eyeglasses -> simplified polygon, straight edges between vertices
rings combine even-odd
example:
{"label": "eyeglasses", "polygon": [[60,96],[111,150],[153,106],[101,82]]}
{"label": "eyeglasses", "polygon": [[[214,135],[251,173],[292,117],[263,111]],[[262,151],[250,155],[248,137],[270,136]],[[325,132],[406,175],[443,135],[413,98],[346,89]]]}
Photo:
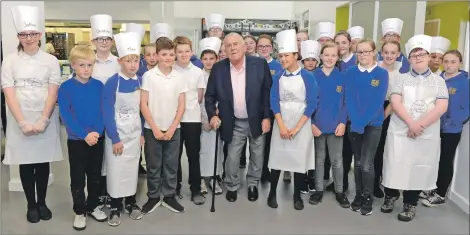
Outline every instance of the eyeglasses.
{"label": "eyeglasses", "polygon": [[113,41],[113,39],[109,37],[104,38],[100,37],[102,38],[97,38],[96,41],[100,43],[107,42],[108,42],[108,43]]}
{"label": "eyeglasses", "polygon": [[368,51],[356,51],[356,55],[361,56],[367,56],[372,52],[374,51],[372,50]]}
{"label": "eyeglasses", "polygon": [[222,31],[222,29],[218,28],[211,28],[210,27],[209,32],[216,33],[218,33]]}
{"label": "eyeglasses", "polygon": [[29,37],[33,39],[34,37],[34,39],[38,37],[39,37],[40,33],[28,33],[30,34],[23,33],[19,33],[18,36],[21,39],[25,39]]}
{"label": "eyeglasses", "polygon": [[426,55],[427,57],[427,53],[421,53],[419,54],[411,55],[410,54],[409,59],[414,60],[419,59],[423,59]]}
{"label": "eyeglasses", "polygon": [[384,39],[388,39],[386,40],[392,39],[396,40],[400,37],[398,35],[394,34],[388,34],[384,36]]}
{"label": "eyeglasses", "polygon": [[269,49],[273,47],[270,45],[258,45],[257,48],[260,49]]}

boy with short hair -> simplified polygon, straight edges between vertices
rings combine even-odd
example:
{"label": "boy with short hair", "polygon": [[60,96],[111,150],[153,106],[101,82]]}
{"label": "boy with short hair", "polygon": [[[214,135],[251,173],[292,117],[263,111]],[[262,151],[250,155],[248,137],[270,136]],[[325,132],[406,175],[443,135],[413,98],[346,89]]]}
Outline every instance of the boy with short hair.
{"label": "boy with short hair", "polygon": [[143,123],[140,114],[140,90],[142,78],[135,73],[139,70],[140,54],[140,43],[141,39],[139,34],[132,32],[127,33],[121,33],[114,36],[119,57],[118,61],[121,66],[121,71],[109,78],[105,85],[103,95],[103,110],[104,122],[106,129],[106,139],[105,152],[107,175],[107,190],[111,198],[111,208],[108,223],[111,226],[117,226],[121,224],[120,213],[123,209],[122,202],[125,197],[125,212],[129,214],[130,218],[137,221],[143,217],[141,210],[137,205],[135,196],[136,195],[141,147],[144,143],[142,128]]}
{"label": "boy with short hair", "polygon": [[204,76],[201,69],[198,68],[189,61],[192,54],[192,41],[188,38],[183,36],[179,36],[174,39],[176,54],[176,61],[173,65],[173,68],[181,74],[187,83],[188,90],[185,95],[185,111],[181,121],[181,133],[179,153],[178,184],[177,189],[177,193],[180,194],[182,177],[181,162],[181,156],[183,152],[183,143],[186,149],[186,154],[188,159],[189,171],[189,181],[191,192],[191,200],[197,205],[204,204],[205,200],[204,196],[201,193],[201,187],[200,156],[199,154],[201,146],[200,141],[200,137],[202,129],[201,125],[200,104],[202,101],[206,85],[204,80]]}
{"label": "boy with short hair", "polygon": [[144,48],[144,63],[140,63],[140,65],[137,75],[142,77],[145,73],[146,72],[154,68],[157,64],[156,44],[154,43],[153,43],[146,45]]}
{"label": "boy with short hair", "polygon": [[[141,112],[145,119],[144,132],[144,136],[146,143],[144,148],[147,166],[147,183],[148,191],[147,195],[149,199],[142,209],[143,214],[147,214],[152,212],[161,204],[174,212],[184,212],[184,207],[179,204],[175,198],[177,182],[178,159],[180,140],[180,122],[185,110],[185,94],[188,90],[186,81],[179,72],[172,68],[175,58],[175,47],[172,41],[164,37],[160,37],[156,43],[156,51],[158,55],[159,61],[156,67],[144,74],[143,81],[141,99]],[[162,193],[164,197],[162,201],[159,199]]]}
{"label": "boy with short hair", "polygon": [[[98,80],[91,77],[96,57],[92,49],[86,46],[75,46],[70,53],[70,61],[75,73],[73,74],[72,78],[64,82],[60,87],[58,91],[58,101],[61,119],[66,128],[68,136],[67,142],[70,168],[71,188],[73,203],[73,209],[75,213],[73,228],[77,230],[82,230],[86,228],[86,213],[99,222],[103,222],[107,220],[107,215],[99,208],[100,181],[103,158],[103,144],[104,126],[102,112],[102,104],[101,99],[103,88],[103,84]],[[85,200],[85,177],[88,197]]]}

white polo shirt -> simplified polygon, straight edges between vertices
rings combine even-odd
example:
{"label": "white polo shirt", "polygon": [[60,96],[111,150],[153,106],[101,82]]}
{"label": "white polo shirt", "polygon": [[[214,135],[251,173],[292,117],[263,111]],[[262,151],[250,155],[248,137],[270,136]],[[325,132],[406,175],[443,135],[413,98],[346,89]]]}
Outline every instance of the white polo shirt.
{"label": "white polo shirt", "polygon": [[186,101],[185,105],[186,107],[185,112],[180,122],[188,123],[186,122],[201,122],[201,112],[200,105],[198,101],[198,89],[205,89],[206,85],[202,71],[202,70],[190,63],[187,67],[183,68],[175,63],[173,66],[174,70],[178,71],[182,75],[183,79],[187,82],[187,86],[188,90],[185,94],[185,101]]}
{"label": "white polo shirt", "polygon": [[[171,72],[168,76],[164,75],[159,69],[157,65],[156,67],[146,72],[143,76],[143,80],[142,89],[149,92],[148,106],[150,110],[153,119],[158,128],[163,131],[167,131],[173,122],[176,116],[178,105],[178,101],[180,94],[188,91],[187,83],[183,78],[181,74],[174,69]],[[146,121],[144,128],[151,129],[150,125]]]}
{"label": "white polo shirt", "polygon": [[96,57],[96,61],[93,70],[92,77],[100,81],[104,84],[105,84],[108,79],[121,70],[120,66],[117,60],[119,58],[110,53],[107,59],[105,60],[101,60]]}

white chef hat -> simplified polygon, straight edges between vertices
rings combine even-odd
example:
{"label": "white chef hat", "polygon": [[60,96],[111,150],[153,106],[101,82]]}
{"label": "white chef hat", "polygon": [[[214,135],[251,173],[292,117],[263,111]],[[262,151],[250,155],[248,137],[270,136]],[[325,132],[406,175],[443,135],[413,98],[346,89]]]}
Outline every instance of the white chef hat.
{"label": "white chef hat", "polygon": [[174,34],[173,30],[169,24],[165,23],[158,23],[154,25],[151,27],[150,39],[153,43],[161,37],[166,37],[170,39],[171,40],[173,40],[174,36]]}
{"label": "white chef hat", "polygon": [[319,59],[321,48],[321,44],[317,41],[311,40],[301,41],[301,54],[302,60],[309,58],[313,58],[319,61],[320,57]]}
{"label": "white chef hat", "polygon": [[276,36],[278,47],[278,53],[298,52],[297,46],[297,42],[296,33],[295,29],[288,29],[290,30],[285,30],[277,33]]}
{"label": "white chef hat", "polygon": [[408,58],[411,52],[411,51],[417,48],[420,48],[428,52],[429,54],[431,47],[432,41],[432,37],[425,35],[416,35],[409,39],[407,43],[405,44],[407,56]]}
{"label": "white chef hat", "polygon": [[99,37],[113,37],[112,24],[112,17],[109,15],[102,14],[99,14],[91,16],[90,20],[91,24],[92,35],[92,39],[95,39]]}
{"label": "white chef hat", "polygon": [[432,41],[431,46],[430,53],[438,53],[443,55],[444,54],[449,50],[451,43],[449,39],[442,37],[438,36],[436,37],[432,37]]}
{"label": "white chef hat", "polygon": [[145,29],[143,25],[134,23],[126,23],[125,26],[125,32],[134,32],[140,35],[141,39],[143,39],[145,34]]}
{"label": "white chef hat", "polygon": [[401,35],[402,30],[404,22],[401,19],[397,18],[388,18],[382,21],[382,30],[383,36],[384,36],[389,33],[394,33],[400,35]]}
{"label": "white chef hat", "polygon": [[140,55],[141,47],[141,39],[139,34],[134,32],[124,32],[126,33],[121,33],[114,35],[114,38],[119,58],[121,58],[125,56],[133,54],[138,55]]}
{"label": "white chef hat", "polygon": [[39,10],[37,7],[33,6],[15,6],[11,8],[13,19],[17,33],[30,30],[32,31],[36,31],[41,32],[40,29],[39,25],[40,23]]}
{"label": "white chef hat", "polygon": [[201,53],[206,50],[210,50],[214,51],[217,56],[219,53],[222,41],[219,38],[215,37],[209,37],[201,40],[200,39],[199,45],[200,51]]}
{"label": "white chef hat", "polygon": [[221,14],[213,13],[206,17],[205,18],[206,29],[209,30],[214,27],[217,27],[223,30],[224,29],[225,21],[225,17]]}
{"label": "white chef hat", "polygon": [[334,39],[335,33],[335,24],[330,22],[320,22],[316,25],[315,36],[315,40],[318,40],[323,37],[327,37],[333,39]]}
{"label": "white chef hat", "polygon": [[352,40],[355,39],[364,39],[364,28],[360,26],[354,26],[347,30],[347,31],[350,35]]}

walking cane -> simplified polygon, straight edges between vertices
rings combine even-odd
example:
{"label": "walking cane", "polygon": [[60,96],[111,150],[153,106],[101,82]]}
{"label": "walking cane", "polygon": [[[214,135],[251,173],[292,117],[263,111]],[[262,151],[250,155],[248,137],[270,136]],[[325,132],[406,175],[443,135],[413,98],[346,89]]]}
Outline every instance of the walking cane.
{"label": "walking cane", "polygon": [[213,212],[215,212],[215,203],[214,205],[215,199],[215,190],[217,170],[218,151],[219,133],[220,121],[218,127],[216,130],[215,150],[214,169],[213,173],[212,192],[212,202],[210,211]]}

